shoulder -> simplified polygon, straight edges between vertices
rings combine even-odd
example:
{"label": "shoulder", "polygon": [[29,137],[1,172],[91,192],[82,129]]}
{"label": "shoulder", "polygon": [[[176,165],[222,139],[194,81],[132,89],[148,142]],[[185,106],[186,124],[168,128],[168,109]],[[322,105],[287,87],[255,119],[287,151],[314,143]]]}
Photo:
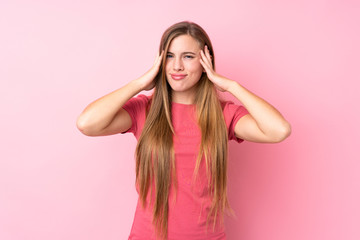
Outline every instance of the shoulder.
{"label": "shoulder", "polygon": [[148,96],[144,94],[140,94],[130,99],[131,100],[144,103],[147,104],[151,101],[151,97],[153,96]]}
{"label": "shoulder", "polygon": [[235,140],[239,143],[243,141],[243,140],[236,137],[235,134],[235,126],[239,119],[245,115],[249,113],[245,107],[241,105],[235,104],[234,102],[230,101],[220,101],[226,126],[228,130],[228,136],[230,140]]}
{"label": "shoulder", "polygon": [[132,132],[137,138],[139,137],[144,124],[145,123],[146,115],[147,109],[148,111],[149,104],[151,101],[151,96],[149,96],[142,94],[140,94],[136,96],[131,98],[124,104],[122,108],[128,113],[131,119],[132,124],[131,128],[126,132]]}
{"label": "shoulder", "polygon": [[131,98],[125,103],[123,107],[125,110],[136,109],[136,110],[145,109],[147,108],[151,100],[151,96],[149,96],[142,94],[140,94],[136,96]]}
{"label": "shoulder", "polygon": [[248,112],[244,106],[237,104],[236,104],[232,101],[230,101],[220,100],[220,102],[224,116],[225,117],[231,117],[235,115],[244,115],[248,113]]}
{"label": "shoulder", "polygon": [[153,97],[142,94],[140,94],[136,96],[131,98],[123,105],[123,109],[127,111],[132,119],[145,116],[147,111],[149,110],[151,99]]}

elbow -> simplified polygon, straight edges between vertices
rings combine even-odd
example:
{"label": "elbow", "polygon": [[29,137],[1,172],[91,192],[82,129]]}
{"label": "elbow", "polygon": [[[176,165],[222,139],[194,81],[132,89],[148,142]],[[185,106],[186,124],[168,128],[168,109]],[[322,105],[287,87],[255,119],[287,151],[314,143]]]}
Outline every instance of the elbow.
{"label": "elbow", "polygon": [[276,138],[274,140],[275,143],[278,143],[283,141],[291,135],[291,131],[292,132],[290,123],[286,122],[282,125],[284,126],[279,127],[277,131]]}
{"label": "elbow", "polygon": [[79,131],[83,134],[87,136],[91,136],[91,132],[90,134],[89,129],[87,126],[86,122],[79,117],[76,122],[76,126]]}

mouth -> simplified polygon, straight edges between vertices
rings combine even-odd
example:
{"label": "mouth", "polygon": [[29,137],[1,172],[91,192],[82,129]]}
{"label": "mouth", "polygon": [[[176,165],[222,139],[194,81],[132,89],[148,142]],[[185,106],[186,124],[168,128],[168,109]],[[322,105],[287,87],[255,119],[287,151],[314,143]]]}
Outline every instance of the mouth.
{"label": "mouth", "polygon": [[188,75],[184,74],[171,74],[172,79],[176,80],[180,80],[186,77]]}

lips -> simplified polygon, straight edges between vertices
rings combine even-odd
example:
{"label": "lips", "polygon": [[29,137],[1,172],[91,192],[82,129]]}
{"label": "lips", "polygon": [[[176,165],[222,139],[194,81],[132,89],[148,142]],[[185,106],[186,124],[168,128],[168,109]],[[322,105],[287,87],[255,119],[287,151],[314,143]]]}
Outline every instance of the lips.
{"label": "lips", "polygon": [[184,74],[171,74],[171,77],[175,80],[180,80],[186,77],[188,75]]}

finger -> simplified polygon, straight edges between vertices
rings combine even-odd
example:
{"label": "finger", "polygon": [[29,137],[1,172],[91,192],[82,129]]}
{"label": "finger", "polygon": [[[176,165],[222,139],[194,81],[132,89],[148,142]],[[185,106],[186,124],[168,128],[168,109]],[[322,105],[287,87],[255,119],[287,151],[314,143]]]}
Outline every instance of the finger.
{"label": "finger", "polygon": [[203,62],[210,66],[212,66],[211,60],[207,57],[203,51],[204,50],[201,50],[201,54]]}
{"label": "finger", "polygon": [[162,50],[162,51],[159,56],[159,53],[158,53],[154,63],[155,65],[159,65],[161,62],[161,60],[163,56],[164,50]]}
{"label": "finger", "polygon": [[159,57],[159,53],[158,52],[154,60],[153,65],[157,65],[156,64]]}
{"label": "finger", "polygon": [[209,54],[211,57],[209,49],[207,45],[205,45],[205,52]]}
{"label": "finger", "polygon": [[205,56],[202,55],[202,58],[200,58],[200,61],[203,66],[207,72],[209,68],[209,64]]}
{"label": "finger", "polygon": [[212,60],[211,62],[212,56],[211,57],[210,52],[207,45],[205,45],[205,54],[208,58],[209,59],[210,59],[211,66],[212,64]]}
{"label": "finger", "polygon": [[201,58],[200,61],[200,62],[204,68],[206,72],[210,72],[211,69],[210,69],[209,65],[205,63]]}
{"label": "finger", "polygon": [[201,50],[202,54],[206,60],[210,63],[211,63],[211,58],[206,52],[206,51]]}

